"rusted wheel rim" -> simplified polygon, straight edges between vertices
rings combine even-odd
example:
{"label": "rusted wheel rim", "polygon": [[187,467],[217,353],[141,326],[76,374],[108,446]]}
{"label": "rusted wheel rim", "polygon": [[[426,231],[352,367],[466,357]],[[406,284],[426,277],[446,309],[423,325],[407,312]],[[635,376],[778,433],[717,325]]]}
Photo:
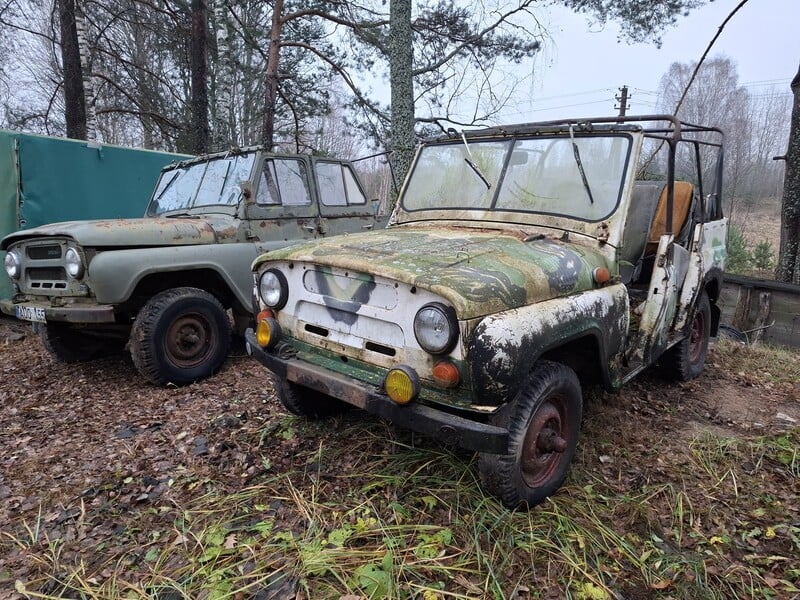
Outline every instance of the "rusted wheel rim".
{"label": "rusted wheel rim", "polygon": [[199,314],[188,314],[177,318],[169,327],[166,339],[166,350],[172,362],[182,368],[190,368],[202,363],[212,351],[215,344],[215,339],[210,322],[203,316]]}
{"label": "rusted wheel rim", "polygon": [[529,487],[537,487],[545,484],[556,471],[564,453],[568,446],[566,426],[567,413],[565,401],[557,396],[545,401],[534,414],[528,427],[522,448],[521,465],[522,476]]}
{"label": "rusted wheel rim", "polygon": [[705,329],[705,314],[701,311],[697,311],[694,316],[691,329],[689,343],[689,359],[691,363],[696,363],[702,357],[704,345]]}

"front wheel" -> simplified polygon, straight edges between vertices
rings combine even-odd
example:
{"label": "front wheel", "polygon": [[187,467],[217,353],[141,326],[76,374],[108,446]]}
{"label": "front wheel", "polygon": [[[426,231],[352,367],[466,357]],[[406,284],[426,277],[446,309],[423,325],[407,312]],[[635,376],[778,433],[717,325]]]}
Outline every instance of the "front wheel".
{"label": "front wheel", "polygon": [[347,404],[320,392],[301,386],[281,378],[277,380],[276,393],[283,406],[292,414],[312,419],[321,419],[342,413],[349,408]]}
{"label": "front wheel", "polygon": [[85,329],[80,329],[63,323],[48,323],[41,326],[40,333],[41,340],[46,350],[54,357],[60,361],[71,364],[89,361],[120,353],[124,350],[125,340],[121,338]]}
{"label": "front wheel", "polygon": [[663,373],[669,379],[681,381],[687,381],[699,376],[703,371],[708,350],[710,335],[711,312],[709,298],[704,290],[700,296],[697,303],[688,335],[680,342],[665,352],[659,361]]}
{"label": "front wheel", "polygon": [[582,395],[579,381],[574,371],[565,365],[548,361],[540,361],[531,373],[527,382],[514,399],[493,415],[492,424],[509,429],[509,453],[500,455],[487,453],[479,455],[479,471],[484,487],[508,508],[527,508],[540,503],[555,492],[564,481],[577,446],[582,416]]}
{"label": "front wheel", "polygon": [[131,356],[137,369],[145,378],[158,385],[173,384],[184,385],[210,376],[219,369],[227,356],[231,341],[231,326],[225,309],[215,297],[204,290],[186,287],[167,290],[151,298],[139,312],[133,326],[130,343]]}

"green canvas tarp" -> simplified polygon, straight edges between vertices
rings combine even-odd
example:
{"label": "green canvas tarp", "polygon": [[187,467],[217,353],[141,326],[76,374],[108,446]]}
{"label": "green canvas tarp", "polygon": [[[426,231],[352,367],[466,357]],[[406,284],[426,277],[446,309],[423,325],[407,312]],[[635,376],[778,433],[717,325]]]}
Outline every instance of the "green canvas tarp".
{"label": "green canvas tarp", "polygon": [[[53,222],[105,218],[121,218],[142,217],[161,168],[171,162],[182,159],[186,156],[5,131],[0,130],[0,238],[19,229],[26,229]],[[0,274],[0,297],[9,297],[11,293],[10,283],[3,270]],[[6,253],[0,251],[0,261]]]}

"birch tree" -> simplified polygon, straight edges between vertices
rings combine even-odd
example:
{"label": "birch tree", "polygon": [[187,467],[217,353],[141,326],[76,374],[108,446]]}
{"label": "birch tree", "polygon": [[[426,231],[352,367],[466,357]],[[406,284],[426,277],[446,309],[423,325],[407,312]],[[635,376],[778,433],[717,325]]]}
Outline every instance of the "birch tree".
{"label": "birch tree", "polygon": [[[724,194],[729,201],[727,213],[734,215],[737,209],[737,194],[742,184],[749,160],[751,147],[750,130],[746,123],[750,107],[750,99],[748,90],[740,85],[735,64],[728,58],[719,56],[706,61],[701,67],[678,112],[679,117],[689,122],[718,127],[726,133],[725,152]],[[659,90],[659,107],[662,112],[672,113],[679,99],[682,95],[696,67],[696,63],[676,63],[672,64],[662,78]],[[704,172],[708,171],[714,158],[709,154],[705,159]],[[686,172],[689,167],[677,165],[678,169]]]}
{"label": "birch tree", "polygon": [[226,0],[213,0],[214,10],[214,18],[217,56],[214,87],[216,100],[213,112],[215,116],[214,123],[214,146],[218,148],[235,145],[238,137],[233,100],[234,90],[236,86],[235,70],[231,44],[231,30],[226,8]]}

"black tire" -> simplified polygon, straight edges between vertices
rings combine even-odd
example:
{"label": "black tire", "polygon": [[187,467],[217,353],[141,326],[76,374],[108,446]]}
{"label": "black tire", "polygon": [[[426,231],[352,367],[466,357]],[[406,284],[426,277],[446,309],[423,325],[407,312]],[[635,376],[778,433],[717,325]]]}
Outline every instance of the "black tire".
{"label": "black tire", "polygon": [[104,336],[101,334],[79,329],[69,325],[58,323],[50,323],[40,326],[40,338],[46,350],[54,357],[62,362],[71,364],[90,361],[123,352],[125,345],[125,340],[120,338]]}
{"label": "black tire", "polygon": [[347,404],[320,392],[290,382],[282,378],[277,378],[276,393],[283,406],[292,414],[312,419],[322,419],[340,414],[351,407]]}
{"label": "black tire", "polygon": [[157,385],[171,384],[185,385],[212,375],[221,367],[229,351],[231,340],[231,328],[227,313],[221,303],[211,294],[201,289],[185,287],[167,290],[151,298],[140,311],[135,320],[130,339],[130,351],[135,366],[141,375]]}
{"label": "black tire", "polygon": [[533,370],[527,382],[514,399],[493,415],[492,424],[509,429],[509,453],[502,455],[483,453],[479,455],[479,470],[482,482],[486,490],[497,497],[510,509],[528,508],[540,503],[553,494],[563,483],[576,450],[580,430],[583,404],[580,383],[574,371],[565,365],[548,361],[540,361]]}
{"label": "black tire", "polygon": [[700,296],[692,318],[692,322],[687,336],[677,344],[665,352],[659,361],[659,365],[664,376],[670,380],[687,381],[697,377],[701,374],[704,368],[709,345],[711,313],[709,298],[704,290]]}

